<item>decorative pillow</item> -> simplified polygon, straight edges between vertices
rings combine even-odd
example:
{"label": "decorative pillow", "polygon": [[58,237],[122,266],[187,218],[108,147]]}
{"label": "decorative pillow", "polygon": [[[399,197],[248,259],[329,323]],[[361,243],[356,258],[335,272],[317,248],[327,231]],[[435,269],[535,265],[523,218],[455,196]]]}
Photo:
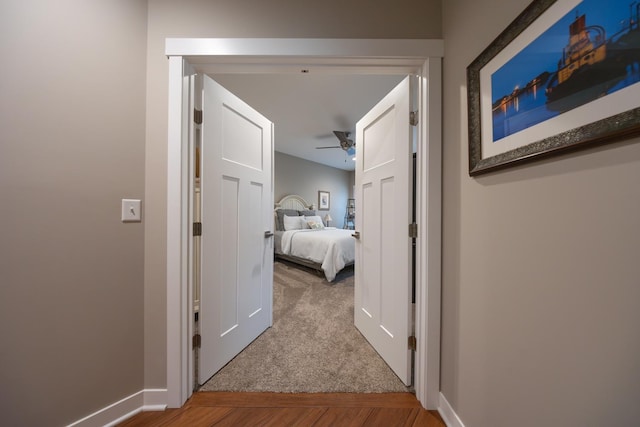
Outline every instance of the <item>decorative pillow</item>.
{"label": "decorative pillow", "polygon": [[309,228],[316,229],[324,229],[324,225],[322,220],[320,216],[314,216],[316,215],[312,216],[304,216],[304,218],[309,227]]}
{"label": "decorative pillow", "polygon": [[310,220],[306,222],[310,229],[323,229],[325,228],[322,222],[312,221],[314,220]]}
{"label": "decorative pillow", "polygon": [[294,230],[298,230],[303,228],[307,228],[306,223],[303,216],[293,216],[283,215],[284,230],[287,231]]}
{"label": "decorative pillow", "polygon": [[298,213],[299,215],[304,216],[314,216],[316,215],[316,211],[312,210],[299,210]]}
{"label": "decorative pillow", "polygon": [[276,226],[278,231],[283,231],[284,229],[285,231],[283,218],[285,214],[286,215],[294,217],[298,217],[298,212],[297,210],[289,209],[277,209],[276,212],[277,217]]}

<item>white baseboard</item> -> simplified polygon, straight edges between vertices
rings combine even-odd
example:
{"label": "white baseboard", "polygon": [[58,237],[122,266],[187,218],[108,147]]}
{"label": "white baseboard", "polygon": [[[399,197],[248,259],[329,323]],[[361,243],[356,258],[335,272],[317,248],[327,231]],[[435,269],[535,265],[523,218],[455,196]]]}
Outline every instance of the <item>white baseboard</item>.
{"label": "white baseboard", "polygon": [[447,400],[444,395],[440,393],[439,405],[438,410],[445,423],[449,427],[464,427],[464,425]]}
{"label": "white baseboard", "polygon": [[165,411],[167,404],[167,389],[146,389],[131,395],[69,425],[68,427],[114,426],[142,411]]}
{"label": "white baseboard", "polygon": [[168,397],[167,393],[167,389],[145,389],[144,392],[144,404],[141,411],[164,411],[167,407],[167,401]]}

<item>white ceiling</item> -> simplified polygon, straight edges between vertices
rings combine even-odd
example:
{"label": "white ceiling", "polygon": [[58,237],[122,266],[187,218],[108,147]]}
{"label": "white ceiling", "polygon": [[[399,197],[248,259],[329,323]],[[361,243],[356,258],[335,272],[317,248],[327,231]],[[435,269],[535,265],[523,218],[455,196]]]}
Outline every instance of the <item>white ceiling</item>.
{"label": "white ceiling", "polygon": [[321,146],[338,146],[338,139],[333,135],[332,130],[348,131],[353,133],[350,137],[355,140],[355,123],[406,76],[400,75],[367,75],[316,73],[264,74],[210,74],[216,81],[260,112],[275,124],[275,150],[286,154],[345,170],[354,170],[354,163],[344,150],[339,148],[331,149],[315,149]]}

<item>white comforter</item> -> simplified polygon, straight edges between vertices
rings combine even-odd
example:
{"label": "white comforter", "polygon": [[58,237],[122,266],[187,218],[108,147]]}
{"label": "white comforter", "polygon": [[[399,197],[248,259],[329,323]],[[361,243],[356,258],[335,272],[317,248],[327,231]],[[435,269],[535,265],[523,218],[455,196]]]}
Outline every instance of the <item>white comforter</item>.
{"label": "white comforter", "polygon": [[328,229],[318,230],[306,229],[304,230],[297,230],[285,231],[282,236],[281,245],[283,254],[306,259],[321,264],[321,267],[325,274],[326,279],[330,282],[334,280],[337,273],[341,270],[348,264],[354,262],[355,258],[355,239],[351,236],[352,230],[334,229]]}

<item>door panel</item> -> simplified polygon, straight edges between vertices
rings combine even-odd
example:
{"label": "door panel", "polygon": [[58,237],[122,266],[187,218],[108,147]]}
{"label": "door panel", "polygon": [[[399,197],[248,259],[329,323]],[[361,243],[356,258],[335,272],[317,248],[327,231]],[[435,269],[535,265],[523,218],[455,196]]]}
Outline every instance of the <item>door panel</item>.
{"label": "door panel", "polygon": [[[220,319],[219,332],[222,337],[238,326],[238,296],[239,292],[238,285],[238,237],[239,232],[238,225],[238,200],[239,184],[238,180],[228,177],[222,177],[222,206],[226,207],[222,211],[222,221],[221,236],[218,242],[210,242],[204,247],[208,248],[219,243],[221,247],[222,266],[227,266],[222,271],[222,280],[218,283],[207,277],[203,281],[203,292],[210,295],[210,287],[223,284],[220,288]],[[204,326],[204,319],[214,313],[205,313],[202,317]],[[203,222],[207,223],[207,216],[205,211]],[[207,260],[207,250],[202,259]],[[218,304],[216,300],[210,303]],[[205,332],[207,327],[202,327]],[[205,267],[206,272],[210,270]],[[216,307],[210,304],[209,307]]]}
{"label": "door panel", "polygon": [[202,202],[202,278],[200,322],[201,345],[200,356],[199,383],[205,382],[265,330],[272,322],[272,302],[273,254],[272,239],[265,239],[265,232],[272,229],[273,190],[272,186],[273,131],[271,122],[210,78],[203,76],[203,133],[201,186]]}
{"label": "door panel", "polygon": [[356,201],[357,205],[356,230],[361,234],[356,244],[355,283],[355,325],[405,384],[411,384],[411,356],[407,342],[410,335],[411,295],[411,240],[408,234],[408,226],[411,221],[411,200],[412,148],[411,127],[409,123],[411,80],[408,76],[356,124],[357,163],[356,168]]}
{"label": "door panel", "polygon": [[258,170],[262,170],[263,166],[263,158],[262,129],[258,124],[252,123],[248,117],[244,117],[237,111],[231,109],[229,105],[224,105],[222,110],[223,114],[223,122],[225,125],[223,129],[223,158],[228,161],[235,162],[240,165],[252,168]]}

